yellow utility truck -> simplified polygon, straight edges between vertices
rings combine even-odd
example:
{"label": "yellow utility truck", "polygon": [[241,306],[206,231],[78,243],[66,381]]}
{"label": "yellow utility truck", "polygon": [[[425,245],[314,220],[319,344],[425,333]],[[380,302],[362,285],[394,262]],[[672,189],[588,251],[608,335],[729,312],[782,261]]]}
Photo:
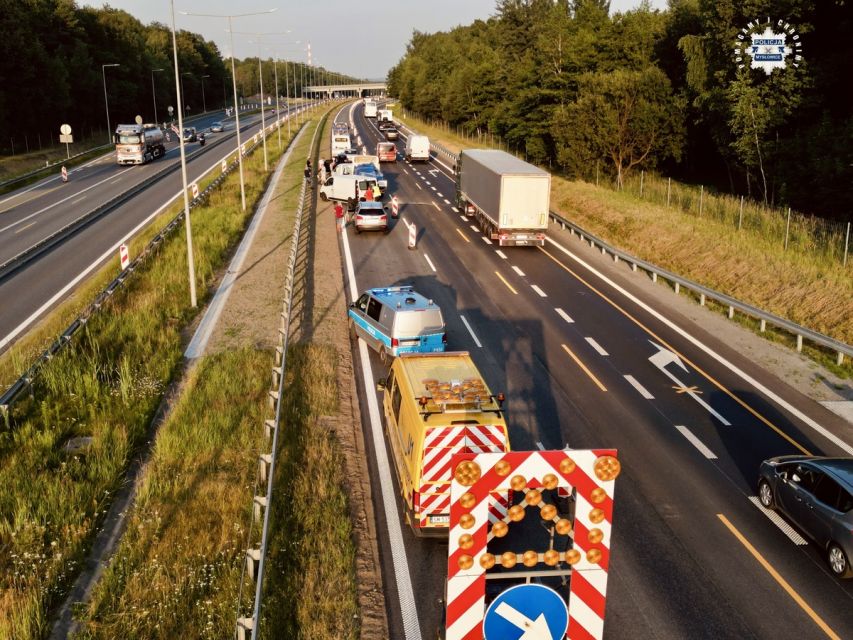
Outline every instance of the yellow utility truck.
{"label": "yellow utility truck", "polygon": [[[407,520],[417,536],[446,536],[449,523],[451,468],[451,456],[456,453],[492,453],[510,451],[503,406],[504,396],[492,394],[467,352],[445,352],[441,353],[405,353],[394,359],[387,378],[378,382],[378,388],[384,391],[383,401],[386,431],[390,442]],[[508,507],[508,503],[495,507],[499,511]],[[504,514],[495,512],[495,520]]]}

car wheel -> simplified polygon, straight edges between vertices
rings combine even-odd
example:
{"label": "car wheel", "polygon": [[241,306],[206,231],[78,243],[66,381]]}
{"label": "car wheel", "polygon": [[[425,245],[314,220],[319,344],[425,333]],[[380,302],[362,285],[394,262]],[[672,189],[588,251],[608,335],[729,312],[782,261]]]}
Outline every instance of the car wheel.
{"label": "car wheel", "polygon": [[328,198],[326,194],[322,192],[320,194],[320,199],[325,202],[328,201]]}
{"label": "car wheel", "polygon": [[762,506],[768,509],[775,509],[775,501],[772,489],[768,481],[764,479],[759,481],[758,490],[758,496]]}
{"label": "car wheel", "polygon": [[853,577],[853,568],[851,568],[849,561],[843,549],[837,544],[833,542],[828,546],[827,557],[830,569],[836,577],[844,579]]}

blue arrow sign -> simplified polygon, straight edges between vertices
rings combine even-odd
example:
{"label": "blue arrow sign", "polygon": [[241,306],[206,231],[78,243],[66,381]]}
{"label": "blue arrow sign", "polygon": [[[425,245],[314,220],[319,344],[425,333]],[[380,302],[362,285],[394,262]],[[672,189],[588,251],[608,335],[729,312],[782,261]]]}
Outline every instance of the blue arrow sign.
{"label": "blue arrow sign", "polygon": [[568,611],[563,598],[551,588],[538,584],[523,584],[514,586],[502,592],[489,606],[484,616],[483,629],[485,640],[562,640],[566,633],[568,622]]}

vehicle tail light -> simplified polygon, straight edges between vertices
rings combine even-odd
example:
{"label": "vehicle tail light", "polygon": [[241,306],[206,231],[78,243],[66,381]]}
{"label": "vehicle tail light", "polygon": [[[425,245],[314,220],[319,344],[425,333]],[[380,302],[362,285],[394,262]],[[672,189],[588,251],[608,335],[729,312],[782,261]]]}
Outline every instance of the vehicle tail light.
{"label": "vehicle tail light", "polygon": [[399,345],[399,339],[397,338],[392,338],[391,341],[391,346],[394,347],[398,347]]}
{"label": "vehicle tail light", "polygon": [[385,215],[383,215],[379,217],[380,221],[387,221],[387,216]]}
{"label": "vehicle tail light", "polygon": [[361,215],[356,215],[356,220],[363,220],[363,216]]}
{"label": "vehicle tail light", "polygon": [[543,240],[545,239],[545,235],[544,233],[540,233],[538,234],[537,235],[537,240]]}

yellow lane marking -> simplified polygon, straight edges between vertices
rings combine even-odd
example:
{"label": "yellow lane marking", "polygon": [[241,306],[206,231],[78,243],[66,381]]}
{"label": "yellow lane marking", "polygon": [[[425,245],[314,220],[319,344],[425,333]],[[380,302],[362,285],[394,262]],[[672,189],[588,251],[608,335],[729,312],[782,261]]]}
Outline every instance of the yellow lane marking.
{"label": "yellow lane marking", "polygon": [[560,344],[564,350],[593,381],[603,392],[607,391],[606,387],[599,380],[583,363],[565,344]]}
{"label": "yellow lane marking", "polygon": [[470,241],[461,230],[457,227],[455,227],[456,230],[463,239],[468,243],[470,243]]}
{"label": "yellow lane marking", "polygon": [[497,271],[494,272],[497,276],[509,289],[512,293],[517,295],[518,292],[514,289],[510,283]]}
{"label": "yellow lane marking", "polygon": [[678,394],[690,393],[697,394],[702,394],[702,391],[699,390],[697,386],[688,386],[684,387],[678,386],[671,386],[676,392]]}
{"label": "yellow lane marking", "polygon": [[536,247],[560,267],[582,282],[591,290],[658,341],[662,345],[680,357],[682,361],[694,368],[697,372],[759,420],[769,427],[798,450],[806,455],[812,455],[811,452],[740,398],[712,376],[683,354],[626,310],[542,247]]}
{"label": "yellow lane marking", "polygon": [[736,528],[722,513],[716,515],[730,531],[799,606],[828,637],[837,640],[842,640],[826,623],[805,601],[794,589]]}
{"label": "yellow lane marking", "polygon": [[415,182],[417,183],[415,183],[418,188],[420,189],[418,190],[423,190],[419,183]]}
{"label": "yellow lane marking", "polygon": [[432,200],[432,204],[435,208],[435,209],[440,211],[441,210],[439,206],[433,201]]}
{"label": "yellow lane marking", "polygon": [[37,223],[35,221],[31,223],[23,227],[22,227],[15,231],[15,234],[17,234],[30,227]]}

